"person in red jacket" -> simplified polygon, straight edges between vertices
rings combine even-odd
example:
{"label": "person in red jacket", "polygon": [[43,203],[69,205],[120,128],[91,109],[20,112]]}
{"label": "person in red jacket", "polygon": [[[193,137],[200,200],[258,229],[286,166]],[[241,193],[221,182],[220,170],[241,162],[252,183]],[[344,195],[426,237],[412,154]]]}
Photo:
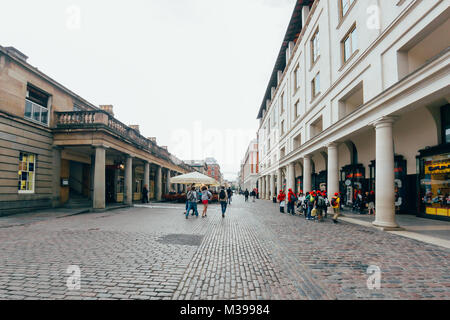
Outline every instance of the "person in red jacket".
{"label": "person in red jacket", "polygon": [[295,193],[291,190],[293,189],[289,189],[288,196],[288,209],[287,211],[288,215],[290,213],[293,215],[295,215],[295,202],[297,201],[297,197]]}
{"label": "person in red jacket", "polygon": [[283,190],[280,190],[279,194],[277,198],[280,204],[280,212],[283,213],[284,213],[284,208],[286,203],[285,199],[286,201],[286,195]]}

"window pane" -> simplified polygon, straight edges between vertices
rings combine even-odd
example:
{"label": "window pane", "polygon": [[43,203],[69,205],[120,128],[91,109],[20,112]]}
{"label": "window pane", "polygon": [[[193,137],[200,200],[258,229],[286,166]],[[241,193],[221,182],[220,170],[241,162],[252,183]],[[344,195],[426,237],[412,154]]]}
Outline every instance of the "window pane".
{"label": "window pane", "polygon": [[40,110],[42,110],[41,115],[41,122],[45,124],[48,124],[48,110],[43,108]]}
{"label": "window pane", "polygon": [[39,106],[35,105],[33,105],[33,117],[31,117],[35,120],[40,122],[41,121],[40,114],[40,110]]}
{"label": "window pane", "polygon": [[346,39],[344,43],[344,61],[347,61],[351,54],[350,41],[350,37]]}
{"label": "window pane", "polygon": [[26,100],[25,111],[25,117],[31,118],[32,114],[32,106],[31,102],[27,101]]}
{"label": "window pane", "polygon": [[352,39],[352,53],[354,53],[358,47],[357,40],[357,35],[356,28],[352,31],[351,35]]}

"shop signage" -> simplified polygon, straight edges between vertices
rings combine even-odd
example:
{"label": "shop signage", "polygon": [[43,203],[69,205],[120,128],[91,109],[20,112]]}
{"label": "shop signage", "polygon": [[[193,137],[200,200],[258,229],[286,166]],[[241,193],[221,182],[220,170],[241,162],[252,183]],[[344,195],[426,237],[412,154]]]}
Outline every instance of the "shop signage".
{"label": "shop signage", "polygon": [[348,178],[354,178],[363,177],[363,174],[361,173],[354,173],[356,174],[351,173],[353,174],[349,174],[345,177]]}
{"label": "shop signage", "polygon": [[450,161],[442,161],[444,162],[440,162],[428,164],[425,165],[425,174],[433,174],[450,173]]}

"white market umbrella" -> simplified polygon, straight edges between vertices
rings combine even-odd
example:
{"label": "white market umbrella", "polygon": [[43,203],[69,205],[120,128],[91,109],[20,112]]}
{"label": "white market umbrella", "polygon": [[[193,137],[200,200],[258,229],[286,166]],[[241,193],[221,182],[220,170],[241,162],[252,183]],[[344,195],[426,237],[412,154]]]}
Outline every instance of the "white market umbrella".
{"label": "white market umbrella", "polygon": [[198,172],[193,172],[191,173],[190,173],[173,177],[170,178],[170,183],[173,184],[184,184],[189,185],[193,184],[200,185],[221,186],[219,185],[221,184],[214,179]]}

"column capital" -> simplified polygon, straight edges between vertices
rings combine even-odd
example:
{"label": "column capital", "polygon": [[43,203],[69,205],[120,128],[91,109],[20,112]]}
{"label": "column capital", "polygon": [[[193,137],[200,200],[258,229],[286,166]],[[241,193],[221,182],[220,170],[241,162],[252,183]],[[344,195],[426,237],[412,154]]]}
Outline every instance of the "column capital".
{"label": "column capital", "polygon": [[327,148],[330,149],[334,149],[338,147],[338,143],[336,142],[332,142],[328,144],[327,143]]}
{"label": "column capital", "polygon": [[397,121],[399,117],[397,116],[384,116],[372,122],[370,125],[374,126],[375,128],[388,127],[386,126],[392,127],[392,126],[396,120]]}
{"label": "column capital", "polygon": [[305,155],[301,158],[306,159],[311,159],[312,157],[312,155],[310,154],[306,154],[308,155]]}
{"label": "column capital", "polygon": [[102,149],[109,149],[109,146],[107,146],[103,144],[94,144],[91,146],[95,149],[101,148]]}

